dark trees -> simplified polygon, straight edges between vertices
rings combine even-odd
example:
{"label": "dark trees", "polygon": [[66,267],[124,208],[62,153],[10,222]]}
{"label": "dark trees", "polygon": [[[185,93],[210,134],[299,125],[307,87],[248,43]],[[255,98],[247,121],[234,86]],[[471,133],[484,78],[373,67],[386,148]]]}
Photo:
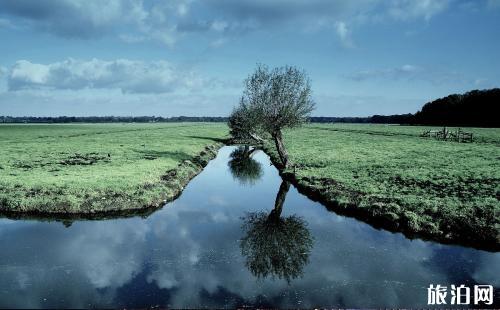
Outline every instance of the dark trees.
{"label": "dark trees", "polygon": [[435,100],[424,105],[421,110],[414,115],[414,123],[420,125],[460,126],[495,127],[500,127],[500,118],[498,117],[500,110],[500,88],[485,90],[475,90],[462,94],[455,94]]}

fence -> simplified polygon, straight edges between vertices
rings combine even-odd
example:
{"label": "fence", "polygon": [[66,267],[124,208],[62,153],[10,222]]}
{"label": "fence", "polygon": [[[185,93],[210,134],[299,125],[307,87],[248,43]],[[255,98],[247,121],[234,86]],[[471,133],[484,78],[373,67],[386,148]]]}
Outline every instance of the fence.
{"label": "fence", "polygon": [[421,137],[425,137],[434,138],[440,140],[444,140],[462,142],[473,142],[473,133],[471,132],[465,132],[460,128],[456,129],[458,130],[452,131],[449,130],[445,127],[444,126],[442,130],[428,130],[424,131],[421,135]]}

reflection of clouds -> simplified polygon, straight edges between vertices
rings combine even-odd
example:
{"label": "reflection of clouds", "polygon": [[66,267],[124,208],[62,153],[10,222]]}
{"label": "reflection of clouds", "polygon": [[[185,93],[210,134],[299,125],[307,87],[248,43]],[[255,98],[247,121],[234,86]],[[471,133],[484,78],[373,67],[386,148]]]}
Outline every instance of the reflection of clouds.
{"label": "reflection of clouds", "polygon": [[[446,282],[446,275],[435,275],[435,271],[425,266],[423,258],[428,257],[432,254],[432,247],[423,242],[405,242],[399,235],[387,234],[380,247],[370,249],[374,240],[367,239],[364,229],[335,223],[339,227],[328,229],[332,222],[308,223],[316,232],[317,244],[311,257],[311,262],[306,268],[303,278],[291,282],[296,293],[292,294],[285,281],[256,280],[243,266],[242,258],[238,252],[234,237],[237,233],[240,223],[233,218],[222,230],[204,231],[196,227],[197,223],[191,220],[194,215],[170,209],[174,214],[164,214],[154,220],[163,226],[162,235],[157,235],[159,243],[168,244],[168,249],[155,253],[154,268],[148,276],[148,281],[154,282],[161,288],[170,289],[175,288],[176,292],[171,303],[172,307],[206,305],[209,301],[200,296],[199,292],[204,291],[214,295],[221,288],[238,295],[250,303],[255,301],[258,296],[263,294],[269,297],[280,296],[281,307],[297,305],[297,299],[301,301],[300,306],[311,307],[317,305],[332,305],[332,301],[338,301],[340,305],[398,305],[407,304],[410,300],[416,305],[423,304],[426,296],[414,293],[433,281]],[[179,223],[171,221],[175,219],[181,223],[190,223],[186,229],[195,233],[186,237],[176,232]],[[199,254],[199,261],[188,260],[192,252]],[[209,217],[196,215],[204,221]],[[166,256],[170,257],[168,261],[160,260]],[[333,234],[335,242],[330,242]],[[388,279],[385,283],[382,279]]]}
{"label": "reflection of clouds", "polygon": [[[177,307],[189,305],[202,305],[196,298],[201,290],[205,290],[209,293],[214,293],[218,287],[227,285],[217,276],[225,271],[221,270],[221,257],[227,256],[226,244],[234,245],[233,233],[228,234],[228,225],[227,221],[230,217],[224,212],[220,210],[212,210],[216,216],[212,215],[210,210],[203,211],[195,210],[184,210],[173,207],[166,212],[159,214],[151,223],[156,227],[161,226],[161,230],[156,228],[154,237],[155,243],[165,245],[153,253],[150,259],[152,265],[151,270],[147,277],[147,282],[154,282],[160,289],[175,289],[175,293],[170,302],[170,306]],[[234,262],[234,258],[223,262],[229,266]],[[221,229],[213,229],[222,223],[226,226]],[[219,218],[224,218],[223,223]],[[227,274],[229,279],[232,274]]]}
{"label": "reflection of clouds", "polygon": [[[58,308],[63,307],[116,307],[120,300],[135,298],[126,294],[122,288],[132,285],[139,295],[146,295],[149,285],[162,289],[170,307],[234,307],[258,302],[278,307],[340,307],[421,306],[427,303],[426,287],[431,283],[452,284],[453,273],[463,273],[463,278],[472,277],[479,283],[500,285],[494,276],[500,272],[499,255],[457,247],[452,256],[441,249],[449,247],[417,240],[409,241],[400,235],[376,230],[353,219],[336,216],[318,205],[298,195],[295,189],[290,189],[283,211],[283,215],[297,214],[304,218],[315,240],[309,263],[304,269],[303,277],[293,280],[289,286],[285,280],[256,279],[245,267],[238,243],[242,236],[240,216],[246,211],[271,211],[280,180],[277,175],[264,172],[267,178],[253,188],[250,195],[247,191],[239,193],[242,187],[233,181],[229,173],[218,175],[212,171],[206,171],[193,181],[180,198],[145,220],[137,218],[119,220],[88,222],[76,222],[67,230],[59,223],[0,220],[0,307]],[[461,270],[452,269],[455,254],[467,257]],[[217,169],[226,169],[226,163],[219,164],[212,162]],[[203,194],[210,192],[215,197],[198,195],[201,186]],[[216,181],[212,188],[205,175]],[[228,204],[216,203],[218,199],[224,199]],[[443,256],[438,264],[435,256]],[[268,163],[264,162],[263,167],[268,169]]]}
{"label": "reflection of clouds", "polygon": [[[418,292],[421,288],[414,283],[421,283],[423,287],[432,278],[446,282],[446,275],[436,274],[421,264],[416,258],[427,256],[433,250],[425,246],[415,246],[409,247],[399,244],[397,238],[388,238],[376,248],[369,249],[372,244],[372,240],[362,239],[364,235],[359,235],[355,232],[349,232],[341,229],[334,232],[344,235],[335,239],[336,243],[332,243],[327,236],[317,237],[316,246],[321,248],[321,252],[311,257],[310,269],[305,270],[305,280],[304,287],[313,286],[315,282],[323,286],[335,287],[333,295],[326,298],[320,294],[313,297],[309,301],[313,306],[315,301],[322,301],[323,306],[329,305],[329,300],[343,301],[338,306],[346,305],[358,307],[363,306],[370,307],[385,306],[422,305],[425,301]],[[327,246],[321,247],[321,244],[335,244],[334,249]],[[339,251],[335,249],[349,249],[346,251]],[[384,247],[391,250],[387,252]],[[313,278],[308,276],[314,274]]]}
{"label": "reflection of clouds", "polygon": [[[0,288],[5,288],[0,294],[0,307],[60,307],[67,305],[83,308],[93,304],[107,305],[112,301],[115,289],[129,282],[142,269],[143,260],[141,248],[149,229],[144,221],[136,219],[123,221],[80,222],[67,229],[56,223],[19,222],[21,227],[0,225],[0,235],[5,237],[0,239],[10,244],[19,243],[20,247],[16,249],[11,245],[0,258]],[[29,251],[31,255],[22,255],[18,252]],[[95,289],[107,289],[107,291],[98,293]],[[9,248],[14,249],[9,253]]]}
{"label": "reflection of clouds", "polygon": [[[146,235],[150,229],[143,220],[133,220],[131,221],[109,221],[102,224],[97,222],[86,223],[85,233],[80,233],[64,250],[61,256],[63,260],[71,261],[81,267],[89,281],[97,288],[119,287],[131,280],[141,269],[144,258],[142,256],[144,252],[142,249]],[[132,244],[135,248],[130,248]]]}
{"label": "reflection of clouds", "polygon": [[[161,210],[147,220],[137,219],[97,222],[79,222],[68,229],[62,227],[30,222],[25,229],[15,229],[14,225],[0,226],[1,236],[10,235],[5,241],[12,242],[17,239],[22,248],[41,244],[35,248],[37,256],[26,256],[17,261],[14,253],[7,251],[0,259],[0,287],[9,288],[8,297],[12,303],[4,304],[6,298],[0,298],[0,306],[21,306],[38,307],[59,306],[57,302],[43,301],[47,296],[64,301],[59,305],[73,305],[77,307],[88,307],[89,302],[100,306],[114,305],[113,299],[120,300],[117,289],[131,282],[147,267],[146,281],[170,292],[169,304],[173,307],[221,306],[221,296],[235,295],[250,304],[260,300],[271,300],[279,307],[349,306],[420,305],[426,302],[426,287],[431,283],[448,283],[448,275],[438,266],[429,267],[426,260],[433,255],[435,245],[417,240],[409,242],[399,235],[376,231],[368,226],[349,219],[343,221],[325,220],[325,215],[307,216],[306,220],[315,238],[315,244],[303,277],[295,280],[288,286],[286,281],[256,280],[244,266],[237,240],[241,238],[240,221],[231,208],[208,210],[178,205]],[[474,276],[478,282],[492,282],[487,276],[497,274],[488,269],[498,265],[498,256],[486,253],[481,257]],[[221,222],[212,213],[219,214],[227,220]],[[286,201],[291,201],[295,192],[291,191]],[[304,208],[317,208],[310,204]],[[31,231],[29,236],[25,235],[26,230]],[[5,268],[9,260],[11,268]],[[230,306],[239,306],[228,301]]]}
{"label": "reflection of clouds", "polygon": [[229,204],[229,202],[221,196],[217,195],[211,195],[208,199],[209,203],[214,205],[223,206],[228,206]]}

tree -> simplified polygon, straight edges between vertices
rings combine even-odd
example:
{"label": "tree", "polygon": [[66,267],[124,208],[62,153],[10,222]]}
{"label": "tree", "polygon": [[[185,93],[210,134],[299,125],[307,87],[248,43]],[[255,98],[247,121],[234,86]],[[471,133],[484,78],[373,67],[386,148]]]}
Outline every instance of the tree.
{"label": "tree", "polygon": [[282,132],[283,128],[294,128],[300,126],[308,120],[314,107],[314,103],[311,97],[311,91],[310,80],[303,71],[291,66],[280,67],[270,70],[267,66],[259,65],[254,73],[245,80],[245,89],[239,105],[230,117],[229,126],[234,137],[250,137],[255,140],[261,139],[267,135],[273,139],[282,164],[286,168],[289,163],[288,153],[284,144]]}
{"label": "tree", "polygon": [[257,125],[256,127],[258,115],[256,110],[251,110],[241,101],[239,105],[233,111],[228,120],[228,124],[230,128],[230,133],[234,139],[238,142],[244,142],[246,143],[257,142],[259,143],[263,141],[263,137],[260,137],[259,127]]}

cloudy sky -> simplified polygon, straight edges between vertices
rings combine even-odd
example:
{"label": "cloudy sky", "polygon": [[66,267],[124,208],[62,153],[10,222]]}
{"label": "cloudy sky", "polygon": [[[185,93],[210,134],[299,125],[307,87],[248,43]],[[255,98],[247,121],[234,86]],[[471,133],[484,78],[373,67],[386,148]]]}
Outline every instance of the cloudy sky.
{"label": "cloudy sky", "polygon": [[338,116],[360,116],[414,112],[425,102],[452,93],[500,86],[500,0],[492,0],[174,0],[170,1],[128,0],[1,0],[0,8],[0,115],[24,116],[91,115],[154,115],[167,116],[190,115],[223,116],[230,112],[242,91],[242,81],[260,62],[274,67],[289,64],[305,69],[311,78],[317,108],[313,115]]}

